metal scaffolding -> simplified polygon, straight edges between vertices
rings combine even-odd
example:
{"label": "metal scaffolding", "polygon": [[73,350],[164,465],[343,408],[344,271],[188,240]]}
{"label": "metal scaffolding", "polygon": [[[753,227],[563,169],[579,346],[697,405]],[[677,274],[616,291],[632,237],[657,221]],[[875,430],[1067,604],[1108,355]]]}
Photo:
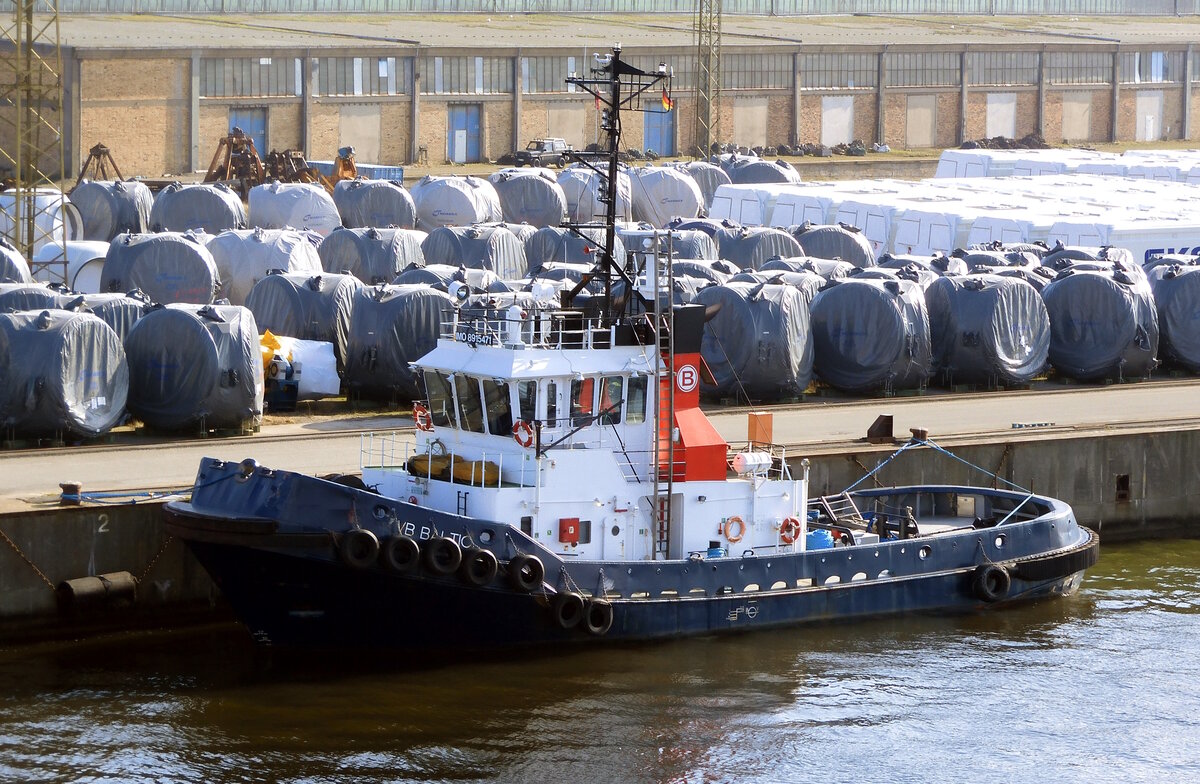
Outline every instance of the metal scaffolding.
{"label": "metal scaffolding", "polygon": [[66,282],[67,272],[64,252],[34,261],[35,250],[53,239],[56,224],[65,241],[63,202],[66,196],[47,196],[44,189],[56,190],[65,179],[62,131],[63,105],[63,84],[57,0],[14,0],[13,11],[1,20],[0,41],[0,166],[10,167],[11,188],[1,202],[0,226],[30,262],[30,271],[40,279]]}
{"label": "metal scaffolding", "polygon": [[697,0],[693,26],[696,49],[694,144],[699,147],[705,157],[710,153],[712,144],[720,141],[720,94],[722,83],[721,68],[722,0]]}

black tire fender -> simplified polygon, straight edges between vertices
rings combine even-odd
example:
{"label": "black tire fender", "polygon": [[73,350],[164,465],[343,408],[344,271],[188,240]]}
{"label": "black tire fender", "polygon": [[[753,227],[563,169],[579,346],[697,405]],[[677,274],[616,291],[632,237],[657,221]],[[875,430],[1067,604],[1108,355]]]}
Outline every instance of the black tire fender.
{"label": "black tire fender", "polygon": [[473,547],[465,550],[459,572],[461,577],[469,584],[481,587],[488,585],[496,578],[499,566],[497,557],[489,550],[483,548]]}
{"label": "black tire fender", "polygon": [[996,564],[983,564],[975,569],[972,581],[972,588],[976,597],[985,602],[992,603],[999,601],[1007,596],[1011,587],[1011,576],[1006,568]]}
{"label": "black tire fender", "polygon": [[343,563],[353,568],[364,568],[375,562],[380,550],[380,544],[375,534],[367,529],[355,528],[343,533],[337,547],[339,556]]}
{"label": "black tire fender", "polygon": [[462,562],[462,550],[456,541],[450,537],[440,536],[434,536],[425,542],[423,550],[423,563],[433,573],[439,575],[449,575],[454,573],[459,567]]}
{"label": "black tire fender", "polygon": [[403,535],[390,537],[385,540],[380,551],[380,559],[383,565],[391,571],[402,574],[415,571],[421,559],[420,546],[411,538]]}
{"label": "black tire fender", "polygon": [[554,598],[552,605],[552,610],[555,621],[562,629],[572,629],[581,622],[586,614],[585,602],[583,596],[575,592],[560,592]]}
{"label": "black tire fender", "polygon": [[515,589],[526,592],[533,592],[542,586],[545,578],[545,567],[541,560],[535,555],[519,554],[509,561],[508,568],[509,579]]}
{"label": "black tire fender", "polygon": [[603,599],[592,599],[587,604],[584,622],[585,627],[589,633],[598,636],[603,636],[610,630],[614,619],[612,603]]}

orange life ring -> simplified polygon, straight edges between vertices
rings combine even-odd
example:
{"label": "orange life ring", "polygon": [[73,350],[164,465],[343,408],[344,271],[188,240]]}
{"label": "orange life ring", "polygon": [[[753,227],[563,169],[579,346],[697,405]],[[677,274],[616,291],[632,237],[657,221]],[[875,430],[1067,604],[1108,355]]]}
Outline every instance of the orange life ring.
{"label": "orange life ring", "polygon": [[[732,516],[725,520],[722,530],[724,537],[731,543],[736,543],[742,540],[745,533],[746,527],[744,521],[738,516]],[[736,534],[733,532],[736,525]]]}
{"label": "orange life ring", "polygon": [[517,443],[522,447],[527,448],[532,446],[534,438],[533,430],[529,422],[523,420],[519,420],[512,426],[512,434]]}
{"label": "orange life ring", "polygon": [[423,404],[417,403],[413,403],[413,416],[416,428],[422,431],[432,431],[434,426],[430,412]]}
{"label": "orange life ring", "polygon": [[788,544],[793,544],[799,536],[801,528],[799,520],[793,517],[788,517],[783,520],[780,529],[780,538],[783,543]]}

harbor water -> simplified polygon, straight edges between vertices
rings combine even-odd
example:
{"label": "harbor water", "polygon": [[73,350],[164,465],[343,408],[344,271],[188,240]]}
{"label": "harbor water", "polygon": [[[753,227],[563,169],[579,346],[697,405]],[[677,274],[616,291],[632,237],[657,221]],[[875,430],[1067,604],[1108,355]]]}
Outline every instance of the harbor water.
{"label": "harbor water", "polygon": [[384,652],[333,652],[295,657],[255,648],[241,628],[231,625],[184,632],[130,634],[98,641],[30,646],[0,650],[0,782],[878,782],[1045,781],[1128,782],[1195,779],[1200,768],[1200,541],[1178,540],[1107,546],[1076,596],[967,617],[920,617],[514,658],[414,664]]}

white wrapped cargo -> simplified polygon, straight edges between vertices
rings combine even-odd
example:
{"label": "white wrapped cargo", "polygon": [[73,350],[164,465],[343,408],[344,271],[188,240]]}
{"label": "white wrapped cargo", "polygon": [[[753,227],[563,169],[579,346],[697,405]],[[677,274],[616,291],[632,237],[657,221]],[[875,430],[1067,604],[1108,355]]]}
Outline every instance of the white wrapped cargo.
{"label": "white wrapped cargo", "polygon": [[475,177],[435,176],[430,175],[421,179],[411,190],[417,214],[417,228],[427,232],[442,226],[462,226],[503,220],[503,212],[496,189],[487,180]]}
{"label": "white wrapped cargo", "polygon": [[176,182],[160,190],[156,196],[150,214],[150,232],[173,231],[177,232],[202,231],[213,236],[223,231],[247,228],[247,215],[240,196],[224,183],[202,183],[186,185]]}
{"label": "white wrapped cargo", "polygon": [[536,167],[532,168],[519,167],[504,169],[491,175],[488,180],[496,190],[501,206],[504,221],[516,224],[527,224],[533,227],[558,226],[566,218],[567,200],[555,174],[548,169]]}
{"label": "white wrapped cargo", "polygon": [[323,237],[327,236],[335,229],[341,226],[341,218],[334,200],[322,185],[311,183],[287,183],[274,182],[255,186],[249,190],[249,225],[266,229],[282,229],[287,228],[313,231]]}
{"label": "white wrapped cargo", "polygon": [[374,227],[384,228],[391,227],[412,229],[416,227],[416,210],[413,198],[401,183],[389,180],[375,180],[359,177],[352,180],[341,180],[335,186],[332,197],[341,218],[341,224],[349,228]]}
{"label": "white wrapped cargo", "polygon": [[[276,354],[289,363],[297,380],[297,400],[316,400],[339,395],[341,382],[332,342],[307,340],[273,334],[279,345]],[[272,365],[268,369],[268,375],[275,366]]]}
{"label": "white wrapped cargo", "polygon": [[[35,252],[48,243],[59,243],[82,239],[84,230],[81,215],[75,205],[70,202],[66,194],[54,188],[37,188],[33,200],[35,232],[33,247]],[[15,246],[24,247],[28,244],[25,235],[24,214],[21,227],[17,227],[15,191],[9,190],[0,192],[0,234],[12,242]]]}
{"label": "white wrapped cargo", "polygon": [[634,220],[648,223],[655,227],[663,227],[671,220],[678,217],[686,219],[697,217],[704,206],[703,194],[693,178],[673,167],[659,166],[633,167],[628,170],[631,180],[632,211]]}
{"label": "white wrapped cargo", "polygon": [[265,229],[257,228],[226,231],[212,239],[207,246],[216,264],[221,283],[218,298],[224,298],[234,305],[243,305],[252,288],[273,270],[301,274],[319,274],[324,270],[317,250],[305,235],[291,229]]}
{"label": "white wrapped cargo", "polygon": [[[565,169],[559,174],[558,181],[563,190],[567,203],[567,219],[572,222],[586,223],[599,220],[608,212],[607,207],[600,199],[605,192],[605,179],[587,167],[573,165]],[[613,207],[614,216],[617,221],[632,221],[632,189],[630,176],[623,170],[618,173],[617,186],[617,199]]]}

